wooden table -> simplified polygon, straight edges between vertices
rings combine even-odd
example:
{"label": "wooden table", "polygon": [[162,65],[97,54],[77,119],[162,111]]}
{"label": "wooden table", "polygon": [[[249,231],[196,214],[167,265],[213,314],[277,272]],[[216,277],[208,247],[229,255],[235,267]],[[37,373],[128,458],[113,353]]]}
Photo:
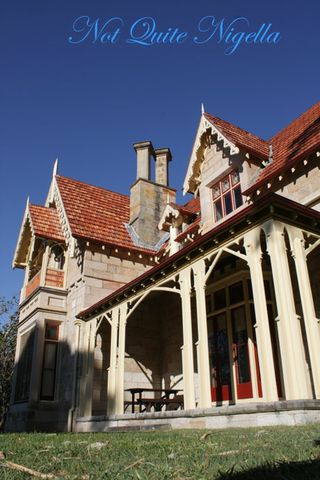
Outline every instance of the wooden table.
{"label": "wooden table", "polygon": [[[180,389],[170,389],[162,388],[164,389],[142,388],[131,388],[124,390],[131,393],[132,398],[131,403],[131,409],[133,414],[135,405],[139,405],[139,412],[143,412],[142,407],[145,406],[145,410],[150,411],[151,406],[158,407],[172,403],[183,404],[183,398],[182,394],[176,401],[175,398],[170,398],[170,394],[176,396]],[[161,395],[159,397],[155,397],[149,398],[143,397],[143,392],[159,394]],[[135,397],[138,396],[138,398]]]}

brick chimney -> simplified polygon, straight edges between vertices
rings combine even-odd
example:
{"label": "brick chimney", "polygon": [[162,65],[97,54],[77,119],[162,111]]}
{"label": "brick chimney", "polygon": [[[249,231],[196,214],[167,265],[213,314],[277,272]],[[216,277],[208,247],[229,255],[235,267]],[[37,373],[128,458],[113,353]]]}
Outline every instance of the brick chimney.
{"label": "brick chimney", "polygon": [[[168,148],[159,149],[154,151],[151,141],[146,141],[133,144],[137,155],[137,178],[130,190],[130,218],[128,230],[132,238],[136,245],[156,250],[162,242],[166,240],[167,235],[158,229],[158,224],[168,202],[175,202],[176,190],[168,187],[168,163],[171,159],[171,154]],[[155,181],[151,181],[150,160],[151,155],[155,158],[156,166],[155,164],[156,177]]]}

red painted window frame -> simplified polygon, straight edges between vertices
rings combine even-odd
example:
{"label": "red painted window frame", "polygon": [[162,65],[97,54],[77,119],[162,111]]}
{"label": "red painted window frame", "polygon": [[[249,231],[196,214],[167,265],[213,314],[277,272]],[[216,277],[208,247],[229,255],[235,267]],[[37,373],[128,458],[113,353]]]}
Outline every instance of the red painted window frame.
{"label": "red painted window frame", "polygon": [[[239,207],[236,206],[235,195],[235,191],[239,186],[241,195],[241,189],[239,172],[237,170],[233,170],[233,171],[223,177],[211,187],[214,210],[214,218],[216,222],[220,220],[231,213]],[[226,208],[224,199],[228,193],[231,193],[231,200],[232,210],[227,215]],[[217,214],[216,205],[221,200],[221,205],[222,215],[220,219],[217,218]],[[234,173],[238,173],[239,179],[237,183],[233,184],[232,181],[232,177]],[[223,183],[227,178],[229,182],[229,188],[223,192],[223,188],[222,187]],[[220,195],[214,198],[214,189],[219,186],[220,191]],[[242,200],[241,206],[243,202]]]}

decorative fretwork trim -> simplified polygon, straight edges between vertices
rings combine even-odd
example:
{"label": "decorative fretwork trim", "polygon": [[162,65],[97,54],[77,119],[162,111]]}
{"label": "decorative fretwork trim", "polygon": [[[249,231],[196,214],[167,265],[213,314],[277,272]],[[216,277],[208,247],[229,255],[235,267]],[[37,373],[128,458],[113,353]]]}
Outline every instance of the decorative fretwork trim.
{"label": "decorative fretwork trim", "polygon": [[52,184],[53,192],[53,198],[58,214],[60,221],[61,226],[66,242],[70,256],[73,257],[75,256],[76,244],[76,239],[72,235],[71,229],[63,203],[62,199],[56,179],[55,177]]}
{"label": "decorative fretwork trim", "polygon": [[202,139],[204,135],[208,135],[208,131],[211,131],[212,136],[217,135],[217,142],[222,142],[224,149],[230,149],[230,155],[239,154],[239,148],[232,143],[217,127],[202,115],[198,129],[196,137],[190,159],[187,173],[185,179],[183,189],[183,194],[186,194],[192,187],[193,182],[195,188],[198,182],[199,182],[199,178],[195,178],[198,165],[203,161],[203,156],[201,155],[201,151]]}

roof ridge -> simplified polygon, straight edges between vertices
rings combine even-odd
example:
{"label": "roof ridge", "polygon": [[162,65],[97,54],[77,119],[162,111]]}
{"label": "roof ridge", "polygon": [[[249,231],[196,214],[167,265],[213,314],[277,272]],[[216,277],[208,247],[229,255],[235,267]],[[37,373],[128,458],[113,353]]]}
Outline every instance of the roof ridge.
{"label": "roof ridge", "polygon": [[233,127],[235,127],[250,135],[252,135],[267,144],[268,144],[268,140],[265,139],[258,135],[247,130],[242,127],[241,127],[222,118],[212,114],[205,112],[204,115],[207,115],[213,119],[217,119],[217,120],[225,123]]}
{"label": "roof ridge", "polygon": [[302,113],[297,117],[276,133],[269,139],[269,142],[272,143],[276,137],[277,137],[284,133],[288,128],[293,126],[296,122],[301,121],[301,118],[305,115],[309,113],[318,106],[320,107],[320,101],[318,101],[309,108]]}
{"label": "roof ridge", "polygon": [[92,187],[96,189],[103,190],[101,191],[107,192],[121,196],[125,197],[129,199],[129,195],[124,193],[116,192],[112,190],[99,186],[94,185],[90,183],[79,180],[73,178],[60,175],[56,175],[57,178],[65,179],[67,180],[71,180],[72,182],[79,183],[86,186]]}

